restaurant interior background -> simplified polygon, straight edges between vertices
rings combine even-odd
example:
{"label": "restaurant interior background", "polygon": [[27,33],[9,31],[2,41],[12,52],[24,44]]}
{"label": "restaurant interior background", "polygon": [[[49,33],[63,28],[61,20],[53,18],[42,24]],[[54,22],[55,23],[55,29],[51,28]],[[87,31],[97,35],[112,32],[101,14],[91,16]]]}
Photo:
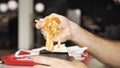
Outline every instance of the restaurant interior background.
{"label": "restaurant interior background", "polygon": [[[32,20],[34,21],[30,22],[31,23],[33,24],[33,30],[31,30],[33,33],[33,48],[35,48],[40,47],[45,45],[45,40],[40,32],[34,27],[35,23],[34,20],[43,17],[52,13],[57,13],[65,16],[76,22],[79,25],[89,31],[101,37],[113,40],[120,40],[120,4],[120,0],[33,0],[33,12],[32,16],[33,16]],[[18,38],[19,33],[18,29],[19,27],[18,23],[19,19],[19,1],[17,0],[0,0],[0,56],[6,55],[16,51],[18,49],[19,37]],[[67,46],[70,46],[75,44],[70,41],[66,41],[68,42],[65,42]],[[25,3],[28,4],[30,3]]]}

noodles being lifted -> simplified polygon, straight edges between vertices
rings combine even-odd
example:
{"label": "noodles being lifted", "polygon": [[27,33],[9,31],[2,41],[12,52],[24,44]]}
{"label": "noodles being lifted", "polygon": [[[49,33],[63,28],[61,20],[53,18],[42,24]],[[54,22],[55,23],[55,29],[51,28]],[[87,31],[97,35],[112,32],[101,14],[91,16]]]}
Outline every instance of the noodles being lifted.
{"label": "noodles being lifted", "polygon": [[58,17],[56,17],[52,15],[49,16],[45,18],[45,23],[44,27],[46,34],[46,47],[49,51],[53,51],[54,49],[54,40],[58,37],[57,41],[58,43],[58,48],[60,48],[61,40],[59,39],[61,39],[60,35],[61,37],[60,33],[61,29],[60,31],[60,24],[61,22]]}

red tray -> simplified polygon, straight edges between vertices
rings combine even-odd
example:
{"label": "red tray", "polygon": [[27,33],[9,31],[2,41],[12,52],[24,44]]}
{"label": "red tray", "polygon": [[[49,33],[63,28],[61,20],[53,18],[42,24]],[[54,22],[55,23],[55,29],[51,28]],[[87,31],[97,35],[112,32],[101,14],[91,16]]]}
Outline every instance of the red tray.
{"label": "red tray", "polygon": [[9,55],[1,57],[1,59],[5,64],[10,65],[15,65],[18,66],[16,65],[23,66],[32,66],[36,64],[37,63],[35,63],[31,60],[19,60],[15,58],[14,54],[10,54],[12,55]]}
{"label": "red tray", "polygon": [[[10,65],[23,66],[32,66],[36,64],[36,63],[31,60],[33,59],[27,60],[23,59],[19,59],[15,57],[15,54],[11,54],[6,56],[1,57],[1,59],[5,64]],[[89,56],[90,55],[86,56],[84,60],[81,61],[84,62],[86,65],[89,60]],[[30,54],[30,53],[22,51],[18,54],[20,55],[24,55],[25,53],[26,55],[29,54]],[[85,50],[84,54],[88,54]]]}

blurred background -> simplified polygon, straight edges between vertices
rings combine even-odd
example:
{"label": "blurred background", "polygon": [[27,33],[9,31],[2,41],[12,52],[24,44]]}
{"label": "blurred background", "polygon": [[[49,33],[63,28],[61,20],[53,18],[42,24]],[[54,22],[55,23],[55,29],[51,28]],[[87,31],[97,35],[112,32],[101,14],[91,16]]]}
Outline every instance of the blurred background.
{"label": "blurred background", "polygon": [[[45,45],[45,40],[40,32],[35,28],[35,24],[34,20],[37,19],[44,17],[52,13],[57,13],[63,15],[76,22],[76,23],[90,32],[95,34],[101,37],[106,38],[112,40],[120,40],[120,0],[0,0],[0,56],[2,56],[15,51],[18,49],[30,49],[40,47]],[[68,46],[74,45],[75,44],[70,41],[68,41],[64,43]]]}

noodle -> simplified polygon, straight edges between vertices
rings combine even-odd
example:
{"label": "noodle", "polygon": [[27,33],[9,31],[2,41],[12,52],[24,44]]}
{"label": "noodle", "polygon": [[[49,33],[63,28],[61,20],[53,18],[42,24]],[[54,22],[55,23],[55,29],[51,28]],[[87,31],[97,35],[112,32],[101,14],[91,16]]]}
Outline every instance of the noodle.
{"label": "noodle", "polygon": [[45,18],[45,25],[44,26],[46,34],[46,43],[45,47],[50,51],[53,51],[54,49],[54,41],[56,38],[57,37],[59,38],[57,40],[58,48],[60,48],[61,41],[60,38],[61,34],[60,36],[60,24],[61,22],[58,17],[56,17],[52,15],[51,15]]}

